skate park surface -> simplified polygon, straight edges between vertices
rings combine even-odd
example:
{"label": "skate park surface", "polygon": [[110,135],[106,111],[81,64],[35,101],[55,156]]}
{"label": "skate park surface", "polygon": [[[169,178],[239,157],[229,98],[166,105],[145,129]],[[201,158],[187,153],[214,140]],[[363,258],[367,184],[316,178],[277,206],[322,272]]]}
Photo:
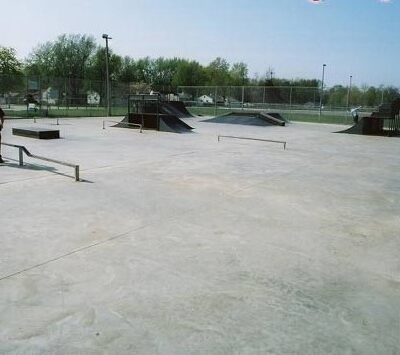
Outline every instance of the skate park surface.
{"label": "skate park surface", "polygon": [[[337,125],[293,123],[285,127],[274,126],[262,127],[203,123],[197,117],[183,120],[196,130],[191,135],[108,127],[102,131],[102,118],[60,120],[59,126],[46,119],[36,122],[39,127],[60,129],[61,139],[48,141],[12,136],[12,127],[32,126],[31,120],[7,120],[2,135],[3,142],[25,145],[32,153],[79,164],[83,181],[75,183],[70,168],[26,158],[27,166],[18,167],[18,150],[3,145],[2,152],[7,164],[0,166],[0,192],[2,209],[0,216],[0,354],[97,354],[101,353],[130,354],[268,353],[277,354],[400,354],[400,266],[399,262],[400,188],[400,138],[332,134],[346,127]],[[217,134],[287,141],[287,150],[278,144],[222,138],[218,143]]]}

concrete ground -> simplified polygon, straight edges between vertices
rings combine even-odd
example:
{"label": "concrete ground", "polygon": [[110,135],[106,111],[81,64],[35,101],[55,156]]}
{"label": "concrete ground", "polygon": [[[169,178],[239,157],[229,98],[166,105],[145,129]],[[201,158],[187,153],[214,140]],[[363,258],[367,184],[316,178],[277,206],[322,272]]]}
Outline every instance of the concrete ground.
{"label": "concrete ground", "polygon": [[[193,118],[186,121],[197,129],[191,134],[177,134],[114,128],[101,129],[101,118],[60,120],[61,139],[48,141],[12,136],[11,127],[32,126],[32,122],[22,120],[6,121],[3,142],[25,145],[33,153],[80,164],[83,182],[74,182],[72,168],[26,159],[30,164],[22,168],[17,164],[18,150],[7,147],[1,148],[8,162],[0,167],[0,354],[255,354],[400,354],[400,139],[339,134],[331,133],[344,127],[330,125],[292,124],[286,127],[258,127],[205,123]],[[279,144],[216,138],[217,133],[288,141],[287,151]],[[54,121],[44,119],[35,126],[55,129]]]}

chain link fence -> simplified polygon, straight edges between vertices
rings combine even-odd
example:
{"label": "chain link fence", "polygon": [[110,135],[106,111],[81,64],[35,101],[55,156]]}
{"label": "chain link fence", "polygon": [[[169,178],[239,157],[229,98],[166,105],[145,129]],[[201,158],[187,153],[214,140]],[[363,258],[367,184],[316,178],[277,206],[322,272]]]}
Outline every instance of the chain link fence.
{"label": "chain link fence", "polygon": [[368,115],[385,101],[394,99],[398,94],[398,90],[389,91],[385,89],[373,91],[373,97],[367,88],[363,92],[357,88],[351,89],[342,87],[324,88],[323,93],[320,87],[271,86],[179,86],[178,91],[178,96],[190,109],[194,113],[201,115],[220,115],[235,110],[265,110],[278,111],[285,114],[288,119],[295,120],[336,123],[351,123],[351,108],[361,106],[362,114]]}
{"label": "chain link fence", "polygon": [[[394,96],[399,95],[399,90],[394,88],[365,88],[361,90],[355,87],[351,90],[340,86],[324,89],[323,94],[319,87],[272,86],[179,86],[174,94],[166,97],[182,100],[191,112],[198,115],[219,115],[235,110],[263,110],[279,111],[291,120],[296,120],[337,123],[350,123],[351,119],[349,111],[352,107],[362,106],[362,114],[368,114],[377,108],[379,104],[392,100]],[[70,77],[64,78],[52,78],[33,76],[14,76],[0,75],[0,104],[6,112],[8,117],[74,117],[107,116],[106,80],[87,80]],[[151,90],[151,85],[142,83],[131,84],[115,81],[111,81],[111,115],[125,115],[127,111],[127,101],[129,93],[146,92]]]}
{"label": "chain link fence", "polygon": [[[0,103],[8,117],[33,117],[37,116],[46,117],[54,117],[107,116],[106,84],[105,81],[98,81],[70,78],[52,78],[29,76],[12,76],[0,75]],[[130,85],[113,81],[111,83],[111,106],[113,115],[121,115],[126,114],[127,106],[127,100],[130,90]]]}

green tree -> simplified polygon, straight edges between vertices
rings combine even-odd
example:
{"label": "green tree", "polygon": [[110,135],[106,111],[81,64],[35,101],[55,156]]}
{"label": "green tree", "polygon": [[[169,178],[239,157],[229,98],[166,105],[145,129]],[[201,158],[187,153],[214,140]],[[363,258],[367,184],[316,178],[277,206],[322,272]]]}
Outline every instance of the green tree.
{"label": "green tree", "polygon": [[[400,94],[399,89],[392,86],[387,86],[389,87],[385,87],[381,90],[383,90],[383,101],[386,102],[390,102],[400,97]],[[382,97],[381,93],[380,94]]]}
{"label": "green tree", "polygon": [[118,80],[119,80],[124,83],[133,83],[138,81],[137,76],[137,68],[135,60],[128,56],[126,56],[122,59],[121,64],[121,68],[119,73]]}
{"label": "green tree", "polygon": [[16,52],[13,48],[9,48],[0,46],[0,93],[4,95],[4,94],[14,90],[18,90],[23,83],[22,72],[22,63],[18,60],[16,56]]}
{"label": "green tree", "polygon": [[[106,48],[99,46],[89,60],[87,66],[85,79],[83,88],[85,93],[90,90],[99,93],[101,98],[105,99],[106,95],[107,69],[106,71]],[[109,48],[109,71],[110,79],[112,82],[112,96],[118,95],[120,87],[116,83],[119,79],[123,63],[122,57],[113,53],[114,52]]]}
{"label": "green tree", "polygon": [[249,83],[248,74],[248,65],[242,62],[238,62],[240,63],[234,63],[231,68],[229,72],[230,78],[230,85],[237,86],[245,85]]}
{"label": "green tree", "polygon": [[154,89],[159,90],[164,92],[173,91],[172,86],[173,79],[177,71],[177,69],[182,60],[177,58],[167,59],[161,57],[156,59],[153,63],[153,72],[152,85]]}
{"label": "green tree", "polygon": [[347,103],[348,88],[347,90],[347,88],[342,86],[343,85],[336,85],[328,90],[326,94],[327,98],[327,102],[329,106],[338,107],[346,107]]}
{"label": "green tree", "polygon": [[369,87],[364,90],[363,99],[363,106],[373,107],[379,104],[380,98],[378,98],[378,94],[376,88],[372,86],[373,87]]}
{"label": "green tree", "polygon": [[27,66],[26,70],[28,75],[38,75],[48,77],[71,78],[84,78],[87,70],[89,61],[96,48],[95,38],[91,36],[70,34],[70,35],[63,34],[57,38],[54,42],[49,42],[39,45],[30,55],[27,61]]}
{"label": "green tree", "polygon": [[[85,35],[63,34],[54,41],[41,44],[32,51],[27,61],[26,72],[28,76],[40,76],[40,85],[43,89],[46,85],[56,86],[60,92],[64,92],[69,98],[70,102],[79,103],[85,101],[86,97],[85,90],[86,86],[83,80],[86,76],[90,59],[93,55],[96,48],[95,37]],[[56,82],[55,78],[61,79]]]}
{"label": "green tree", "polygon": [[350,107],[355,107],[364,105],[363,104],[363,93],[361,89],[360,91],[360,88],[356,86],[352,86],[351,90],[350,101]]}
{"label": "green tree", "polygon": [[205,70],[203,66],[201,66],[198,62],[194,61],[181,60],[178,65],[174,77],[171,84],[175,87],[180,86],[201,86],[206,84],[207,80],[207,75]]}
{"label": "green tree", "polygon": [[151,83],[153,82],[154,74],[154,59],[153,61],[150,57],[146,57],[140,59],[136,61],[136,74],[137,82],[147,83]]}
{"label": "green tree", "polygon": [[206,67],[206,71],[208,78],[208,85],[212,85],[221,86],[229,85],[229,77],[230,79],[229,72],[230,67],[229,63],[224,59],[219,57],[213,61]]}
{"label": "green tree", "polygon": [[[95,52],[93,56],[91,56],[87,64],[86,75],[85,77],[92,80],[106,82],[106,49],[103,47],[98,47]],[[114,54],[110,48],[109,50],[109,73],[111,80],[119,80],[120,76],[123,65],[123,59],[118,55]]]}

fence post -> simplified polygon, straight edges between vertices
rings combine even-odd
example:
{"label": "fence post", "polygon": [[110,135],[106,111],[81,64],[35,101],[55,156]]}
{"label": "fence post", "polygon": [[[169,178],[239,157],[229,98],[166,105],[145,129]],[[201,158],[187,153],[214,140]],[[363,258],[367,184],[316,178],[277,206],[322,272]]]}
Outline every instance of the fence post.
{"label": "fence post", "polygon": [[290,111],[292,107],[292,89],[294,88],[290,87],[289,103],[289,107]]}
{"label": "fence post", "polygon": [[79,171],[79,165],[76,165],[75,168],[75,181],[79,181],[80,180]]}
{"label": "fence post", "polygon": [[215,99],[214,108],[214,116],[217,116],[217,87],[218,89],[217,85],[215,88],[215,92],[214,101]]}
{"label": "fence post", "polygon": [[266,88],[264,85],[263,92],[263,106],[265,106],[265,102],[266,92]]}
{"label": "fence post", "polygon": [[244,92],[245,88],[246,87],[242,86],[242,102],[241,107],[242,105],[242,111],[244,108]]}
{"label": "fence post", "polygon": [[23,148],[21,147],[19,147],[19,166],[23,166]]}

